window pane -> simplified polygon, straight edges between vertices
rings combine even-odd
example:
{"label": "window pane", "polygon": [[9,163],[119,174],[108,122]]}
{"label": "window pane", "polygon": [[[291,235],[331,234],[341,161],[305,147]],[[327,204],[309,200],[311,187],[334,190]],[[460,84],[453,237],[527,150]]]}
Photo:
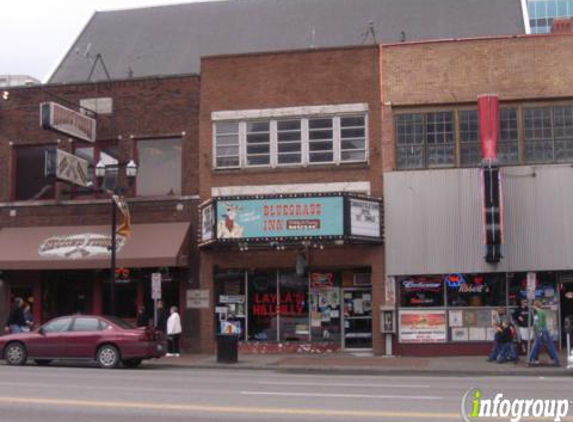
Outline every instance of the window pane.
{"label": "window pane", "polygon": [[426,118],[426,142],[429,144],[438,144],[453,143],[454,140],[453,135],[453,112],[436,112],[432,113],[427,113]]}
{"label": "window pane", "polygon": [[551,113],[551,108],[545,107],[543,108],[535,108],[525,109],[524,114],[525,150],[525,158],[527,163],[535,163],[552,162],[554,158],[552,134]]}
{"label": "window pane", "polygon": [[268,154],[270,151],[270,145],[268,144],[255,144],[253,145],[247,145],[247,153],[248,155],[253,154]]}
{"label": "window pane", "polygon": [[247,133],[246,137],[247,147],[247,165],[266,165],[270,164],[270,122],[247,122]]}
{"label": "window pane", "polygon": [[311,140],[315,140],[332,139],[332,130],[314,130],[310,132],[309,133],[309,139]]}
{"label": "window pane", "polygon": [[231,146],[229,147],[219,147],[216,149],[217,157],[239,156],[239,147],[237,146]]}
{"label": "window pane", "polygon": [[455,161],[455,150],[454,145],[428,145],[427,150],[427,167],[436,167],[453,166]]}
{"label": "window pane", "polygon": [[239,131],[239,126],[238,122],[218,122],[215,126],[216,133],[217,135],[221,134],[238,133]]}
{"label": "window pane", "polygon": [[362,116],[357,116],[355,117],[343,117],[340,119],[341,125],[341,127],[361,127],[365,126],[365,118]]}
{"label": "window pane", "polygon": [[331,151],[333,148],[333,143],[331,142],[318,142],[314,141],[316,142],[311,142],[309,145],[309,150],[312,151]]}
{"label": "window pane", "polygon": [[363,139],[357,139],[355,140],[343,140],[341,143],[341,148],[342,150],[355,149],[360,149],[364,150],[365,148],[365,140]]}
{"label": "window pane", "polygon": [[80,317],[75,319],[72,331],[76,332],[80,332],[97,331],[100,329],[99,320],[95,318],[90,318]]}
{"label": "window pane", "polygon": [[296,164],[301,162],[302,158],[301,154],[280,154],[278,157],[278,163],[281,164]]}
{"label": "window pane", "polygon": [[181,195],[181,139],[175,138],[173,139],[149,140],[137,142],[138,159],[137,188],[137,194],[141,196],[162,195]]}
{"label": "window pane", "polygon": [[300,131],[282,132],[279,131],[277,136],[279,143],[281,142],[296,141],[300,141],[301,137]]}
{"label": "window pane", "polygon": [[42,326],[43,330],[47,333],[62,332],[67,330],[71,322],[71,318],[62,318],[55,320],[51,321],[46,324]]}
{"label": "window pane", "polygon": [[308,282],[307,278],[301,277],[294,273],[280,273],[280,280],[279,308],[280,316],[280,341],[308,341],[309,335],[308,292]]}
{"label": "window pane", "polygon": [[14,148],[15,156],[15,200],[31,200],[52,199],[55,197],[54,180],[45,176],[45,153],[49,150],[56,148],[52,146],[23,146]]}
{"label": "window pane", "polygon": [[415,169],[424,168],[424,147],[419,145],[413,145],[409,146],[401,146],[397,147],[397,155],[396,159],[397,161],[396,166],[400,169]]}
{"label": "window pane", "polygon": [[238,135],[221,135],[217,137],[216,141],[216,145],[217,147],[221,146],[225,146],[238,145],[239,143],[239,139]]}
{"label": "window pane", "polygon": [[255,166],[256,165],[266,165],[270,164],[270,159],[269,155],[251,155],[247,157],[247,164]]}
{"label": "window pane", "polygon": [[269,130],[269,122],[248,122],[247,125],[247,132],[268,132]]}
{"label": "window pane", "polygon": [[332,119],[328,118],[330,119],[309,119],[309,129],[328,128],[333,128]]}
{"label": "window pane", "polygon": [[279,143],[278,146],[278,151],[279,153],[290,152],[300,152],[301,148],[301,143],[299,142],[293,142],[289,143]]}
{"label": "window pane", "polygon": [[365,161],[366,159],[366,155],[365,151],[342,151],[341,154],[341,161]]}
{"label": "window pane", "polygon": [[239,165],[239,157],[237,156],[235,157],[218,157],[216,160],[216,167],[220,168],[229,167],[238,167]]}
{"label": "window pane", "polygon": [[478,114],[477,110],[464,110],[458,112],[459,125],[460,161],[462,166],[472,166],[479,165],[481,161],[481,148],[479,136],[479,127]]}
{"label": "window pane", "polygon": [[215,143],[215,152],[216,156],[215,163],[215,167],[239,167],[239,122],[218,122],[215,127],[216,136]]}
{"label": "window pane", "polygon": [[344,138],[364,138],[365,136],[365,129],[363,128],[353,128],[351,129],[342,129],[341,132],[341,137]]}
{"label": "window pane", "polygon": [[331,153],[310,153],[309,156],[309,160],[311,163],[326,162],[332,162],[333,160],[333,154]]}
{"label": "window pane", "polygon": [[277,281],[276,272],[256,272],[248,274],[248,309],[249,315],[248,320],[249,328],[248,330],[249,340],[268,341],[277,341],[278,316],[277,309],[278,302],[277,297]]}
{"label": "window pane", "polygon": [[288,120],[286,121],[278,121],[277,123],[277,127],[279,131],[300,131],[301,127],[301,123],[300,120]]}

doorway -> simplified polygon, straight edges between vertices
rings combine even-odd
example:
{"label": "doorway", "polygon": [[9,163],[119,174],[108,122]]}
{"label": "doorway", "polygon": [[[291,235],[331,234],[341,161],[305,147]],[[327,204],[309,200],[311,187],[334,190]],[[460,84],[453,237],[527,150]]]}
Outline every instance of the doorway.
{"label": "doorway", "polygon": [[566,345],[567,334],[564,330],[565,325],[564,322],[565,318],[568,317],[573,320],[573,278],[569,277],[562,277],[559,284],[560,298],[560,308],[561,338],[561,342],[562,346]]}
{"label": "doorway", "polygon": [[357,288],[344,288],[342,296],[343,298],[343,345],[345,350],[360,349],[372,349],[372,299],[371,288]]}

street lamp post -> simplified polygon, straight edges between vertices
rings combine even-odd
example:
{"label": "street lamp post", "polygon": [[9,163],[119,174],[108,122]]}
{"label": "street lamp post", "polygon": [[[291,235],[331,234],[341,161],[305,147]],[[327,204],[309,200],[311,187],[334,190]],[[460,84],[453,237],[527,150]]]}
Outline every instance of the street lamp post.
{"label": "street lamp post", "polygon": [[129,186],[132,186],[137,174],[137,166],[132,159],[126,164],[114,164],[106,166],[100,159],[95,168],[95,175],[102,190],[108,192],[111,196],[111,239],[110,250],[111,254],[110,271],[110,315],[115,317],[116,311],[115,288],[116,279],[115,272],[116,267],[117,231],[117,206],[116,201],[120,201],[124,202],[123,194],[124,190],[119,184],[119,171],[116,178],[114,186],[104,186],[105,182],[105,177],[108,169],[112,169],[116,171],[123,167],[125,168],[125,172],[128,180]]}

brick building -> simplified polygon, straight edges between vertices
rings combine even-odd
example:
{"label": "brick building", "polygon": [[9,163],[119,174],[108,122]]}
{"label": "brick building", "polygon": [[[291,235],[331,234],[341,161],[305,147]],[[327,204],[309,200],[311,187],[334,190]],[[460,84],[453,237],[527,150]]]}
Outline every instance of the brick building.
{"label": "brick building", "polygon": [[[117,252],[117,268],[124,269],[116,272],[115,304],[117,316],[134,319],[137,307],[145,306],[152,317],[153,311],[149,285],[152,271],[163,274],[163,297],[168,305],[178,305],[183,309],[184,289],[196,283],[196,258],[192,225],[195,221],[198,194],[197,153],[199,77],[184,76],[63,85],[50,85],[10,89],[8,98],[0,103],[1,163],[0,207],[2,287],[1,304],[7,305],[13,297],[20,296],[32,302],[35,322],[41,322],[58,315],[79,312],[105,314],[110,312],[110,257],[108,249],[97,253],[86,248],[67,251],[63,242],[71,236],[107,236],[108,246],[111,227],[110,195],[96,191],[100,188],[112,188],[113,183],[102,186],[94,177],[93,168],[98,161],[117,166],[105,179],[119,178],[119,185],[125,187],[131,216],[131,234]],[[80,141],[64,134],[42,129],[39,124],[39,104],[53,102],[78,110],[80,105],[96,112],[97,129],[95,143]],[[80,188],[44,175],[45,152],[56,148],[75,154],[88,160],[90,165],[87,176],[94,185],[90,189]],[[138,163],[139,171],[133,186],[128,186],[123,168],[131,158]],[[195,333],[190,315],[185,314],[186,333]],[[44,248],[47,239],[61,248]],[[2,306],[0,318],[5,318],[8,306]],[[186,344],[193,334],[187,334]]]}

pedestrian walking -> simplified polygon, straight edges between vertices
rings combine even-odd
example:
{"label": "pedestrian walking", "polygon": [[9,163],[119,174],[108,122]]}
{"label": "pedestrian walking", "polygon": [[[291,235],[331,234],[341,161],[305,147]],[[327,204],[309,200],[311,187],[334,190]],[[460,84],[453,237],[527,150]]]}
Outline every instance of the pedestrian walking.
{"label": "pedestrian walking", "polygon": [[488,357],[488,362],[492,362],[497,361],[501,348],[500,341],[499,343],[499,338],[503,329],[502,322],[505,318],[505,309],[501,308],[497,309],[497,314],[491,326],[495,329],[494,339],[491,351]]}
{"label": "pedestrian walking", "polygon": [[180,357],[180,336],[182,329],[180,318],[177,307],[173,306],[170,309],[170,315],[167,321],[168,348],[167,356],[171,356]]}
{"label": "pedestrian walking", "polygon": [[498,337],[499,347],[499,353],[497,357],[497,362],[501,364],[507,362],[517,362],[518,358],[516,349],[514,343],[515,332],[515,328],[507,319],[502,321],[502,328]]}
{"label": "pedestrian walking", "polygon": [[534,365],[539,364],[538,358],[541,346],[544,345],[553,361],[555,366],[560,366],[559,358],[556,352],[551,335],[547,328],[547,320],[546,313],[543,309],[540,301],[536,300],[534,303],[534,322],[535,342],[529,358],[529,364]]}
{"label": "pedestrian walking", "polygon": [[22,331],[27,332],[31,331],[34,325],[33,316],[30,303],[24,301],[23,310],[24,317],[26,324],[23,328],[22,326]]}
{"label": "pedestrian walking", "polygon": [[16,297],[14,300],[13,305],[5,325],[5,330],[13,334],[21,333],[25,327],[27,327],[26,321],[24,315],[24,302],[22,298]]}
{"label": "pedestrian walking", "polygon": [[512,315],[518,330],[520,343],[520,353],[524,355],[527,354],[527,343],[530,338],[529,317],[529,309],[527,305],[527,299],[521,299],[520,302],[519,307],[515,309]]}

